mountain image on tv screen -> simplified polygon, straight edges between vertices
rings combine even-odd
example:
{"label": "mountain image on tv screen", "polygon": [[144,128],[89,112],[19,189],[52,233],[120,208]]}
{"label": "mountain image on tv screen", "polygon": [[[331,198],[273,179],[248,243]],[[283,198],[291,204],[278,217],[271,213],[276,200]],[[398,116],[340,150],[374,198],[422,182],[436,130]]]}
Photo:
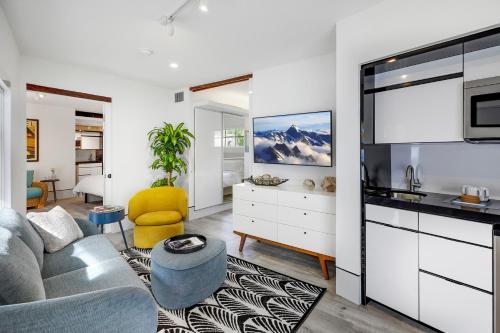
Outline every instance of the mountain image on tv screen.
{"label": "mountain image on tv screen", "polygon": [[317,112],[255,118],[253,119],[254,143],[254,162],[259,163],[286,164],[317,166],[332,166],[332,154],[331,111],[324,111],[322,112]]}

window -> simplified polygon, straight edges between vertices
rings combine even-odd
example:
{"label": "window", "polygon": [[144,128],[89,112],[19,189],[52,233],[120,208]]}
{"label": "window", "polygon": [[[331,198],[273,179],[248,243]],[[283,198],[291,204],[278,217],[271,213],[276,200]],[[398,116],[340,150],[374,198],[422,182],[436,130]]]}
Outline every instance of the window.
{"label": "window", "polygon": [[225,129],[224,132],[224,147],[240,148],[244,147],[245,143],[245,133],[244,129],[238,128],[236,129]]}

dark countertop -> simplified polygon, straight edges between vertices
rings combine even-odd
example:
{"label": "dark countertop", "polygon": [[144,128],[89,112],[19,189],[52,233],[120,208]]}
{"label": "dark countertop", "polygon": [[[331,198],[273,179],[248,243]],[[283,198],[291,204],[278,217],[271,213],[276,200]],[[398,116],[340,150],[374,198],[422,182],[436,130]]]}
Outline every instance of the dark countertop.
{"label": "dark countertop", "polygon": [[98,163],[104,163],[101,161],[76,161],[75,164],[83,164]]}
{"label": "dark countertop", "polygon": [[500,228],[500,200],[490,200],[489,206],[484,208],[475,208],[462,206],[450,203],[450,201],[459,195],[453,195],[425,192],[420,192],[428,195],[419,200],[415,201],[398,198],[385,197],[372,194],[365,194],[365,203],[412,211],[468,220],[482,223],[493,224]]}

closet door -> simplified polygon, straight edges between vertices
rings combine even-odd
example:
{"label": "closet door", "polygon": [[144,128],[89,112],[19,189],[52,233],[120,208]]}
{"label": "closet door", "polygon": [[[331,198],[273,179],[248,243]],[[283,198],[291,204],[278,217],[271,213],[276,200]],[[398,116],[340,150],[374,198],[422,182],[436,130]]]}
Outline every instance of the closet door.
{"label": "closet door", "polygon": [[222,113],[213,111],[206,110],[201,108],[195,108],[195,175],[194,179],[195,199],[195,210],[199,210],[205,208],[217,205],[222,204],[223,200],[222,175],[223,158],[222,135]]}

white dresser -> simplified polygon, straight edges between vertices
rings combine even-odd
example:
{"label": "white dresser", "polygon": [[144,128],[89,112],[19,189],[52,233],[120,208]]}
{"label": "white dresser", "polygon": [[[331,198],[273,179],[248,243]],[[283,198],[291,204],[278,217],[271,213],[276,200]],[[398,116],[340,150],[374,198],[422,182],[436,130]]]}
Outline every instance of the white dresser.
{"label": "white dresser", "polygon": [[335,194],[318,190],[309,192],[300,186],[296,187],[282,185],[278,187],[260,187],[244,183],[233,186],[233,231],[241,237],[240,251],[242,251],[247,237],[255,239],[318,257],[325,279],[329,278],[326,262],[335,260],[335,227],[336,221],[335,210]]}

